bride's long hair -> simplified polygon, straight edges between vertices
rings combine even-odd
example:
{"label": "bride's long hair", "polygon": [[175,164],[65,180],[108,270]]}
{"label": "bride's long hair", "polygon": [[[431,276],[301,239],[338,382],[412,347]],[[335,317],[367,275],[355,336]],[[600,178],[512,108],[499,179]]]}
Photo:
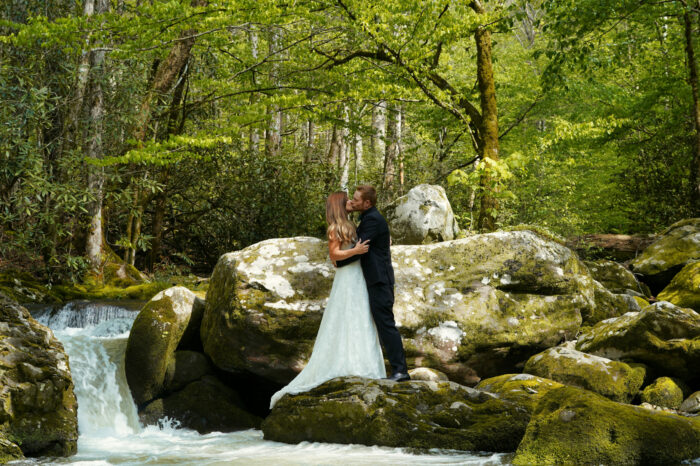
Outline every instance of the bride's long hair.
{"label": "bride's long hair", "polygon": [[346,193],[341,191],[332,193],[327,199],[326,204],[326,220],[328,225],[327,234],[329,239],[337,239],[341,241],[341,244],[350,243],[356,240],[356,229],[353,223],[349,220],[346,208],[348,197]]}

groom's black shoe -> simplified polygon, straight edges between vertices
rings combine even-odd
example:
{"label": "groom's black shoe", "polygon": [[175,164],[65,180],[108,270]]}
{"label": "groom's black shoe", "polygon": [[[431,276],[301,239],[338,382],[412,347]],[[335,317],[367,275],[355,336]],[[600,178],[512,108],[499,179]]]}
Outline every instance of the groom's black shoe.
{"label": "groom's black shoe", "polygon": [[406,373],[397,372],[386,378],[386,380],[390,380],[399,382],[411,380],[410,376]]}

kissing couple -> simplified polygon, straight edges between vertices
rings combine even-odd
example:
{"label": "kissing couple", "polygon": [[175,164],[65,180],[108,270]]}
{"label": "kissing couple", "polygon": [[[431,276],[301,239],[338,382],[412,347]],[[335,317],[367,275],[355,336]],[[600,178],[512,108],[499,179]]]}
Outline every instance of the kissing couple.
{"label": "kissing couple", "polygon": [[[337,269],[309,362],[302,371],[287,385],[273,395],[270,404],[271,409],[283,395],[305,392],[335,377],[348,376],[358,376],[368,378],[387,378],[380,341],[383,345],[392,368],[392,374],[389,380],[400,381],[410,380],[401,337],[395,325],[393,310],[394,298],[394,274],[391,259],[389,226],[376,207],[376,190],[371,186],[363,185],[357,187],[351,200],[345,192],[335,192],[328,197],[326,204],[327,237],[330,257]],[[348,212],[360,212],[358,228],[349,219]]]}

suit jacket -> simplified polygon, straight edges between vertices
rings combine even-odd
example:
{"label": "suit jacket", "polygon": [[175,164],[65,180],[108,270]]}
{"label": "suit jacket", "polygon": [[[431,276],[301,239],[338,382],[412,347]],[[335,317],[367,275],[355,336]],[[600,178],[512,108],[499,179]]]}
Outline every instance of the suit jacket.
{"label": "suit jacket", "polygon": [[360,241],[370,240],[368,253],[356,255],[344,260],[336,261],[337,266],[341,267],[359,259],[367,285],[371,286],[379,283],[394,285],[394,273],[392,265],[390,249],[390,232],[387,222],[375,207],[371,207],[360,215],[360,224],[356,230]]}

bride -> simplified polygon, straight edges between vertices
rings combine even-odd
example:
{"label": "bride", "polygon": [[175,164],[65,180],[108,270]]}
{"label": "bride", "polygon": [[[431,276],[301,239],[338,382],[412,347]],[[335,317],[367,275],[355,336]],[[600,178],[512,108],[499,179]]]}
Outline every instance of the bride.
{"label": "bride", "polygon": [[[367,289],[360,261],[356,261],[336,270],[335,276],[310,359],[302,371],[286,386],[271,397],[270,408],[286,393],[295,394],[310,390],[326,381],[336,377],[353,375],[369,378],[385,378],[386,374],[382,352],[376,326],[371,314]],[[368,242],[357,242],[355,226],[348,218],[349,202],[346,192],[335,192],[329,196],[326,202],[326,218],[328,225],[327,232],[330,258],[333,262],[366,253],[369,247]]]}

